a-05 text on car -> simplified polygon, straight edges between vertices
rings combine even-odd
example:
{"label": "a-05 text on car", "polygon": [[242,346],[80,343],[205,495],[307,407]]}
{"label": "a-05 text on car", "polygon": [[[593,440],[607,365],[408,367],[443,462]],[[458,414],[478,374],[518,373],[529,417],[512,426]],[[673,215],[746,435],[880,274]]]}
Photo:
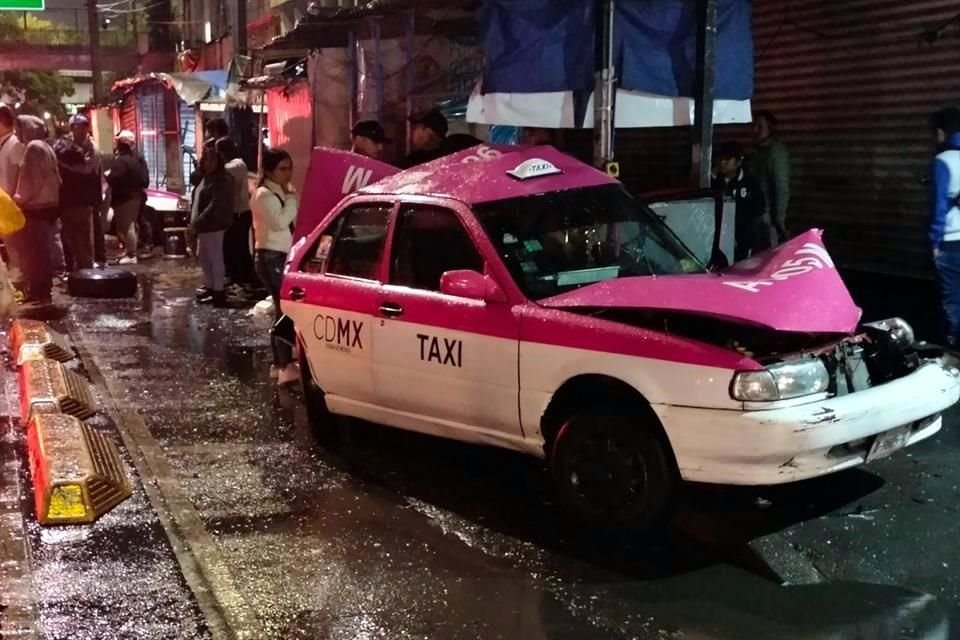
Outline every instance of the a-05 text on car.
{"label": "a-05 text on car", "polygon": [[[322,427],[326,411],[447,438],[519,450],[548,460],[561,504],[580,520],[602,527],[641,529],[653,524],[669,504],[679,480],[744,485],[792,482],[860,465],[927,438],[941,428],[941,413],[960,397],[957,373],[936,351],[917,348],[910,326],[898,319],[864,325],[816,230],[808,232],[775,249],[725,269],[709,270],[652,209],[632,197],[612,178],[549,147],[495,149],[484,145],[372,182],[341,201],[330,213],[310,211],[312,199],[305,195],[300,214],[323,218],[293,249],[282,289],[282,309],[295,323],[310,418]],[[325,179],[313,173],[325,150],[316,149],[307,182]]]}

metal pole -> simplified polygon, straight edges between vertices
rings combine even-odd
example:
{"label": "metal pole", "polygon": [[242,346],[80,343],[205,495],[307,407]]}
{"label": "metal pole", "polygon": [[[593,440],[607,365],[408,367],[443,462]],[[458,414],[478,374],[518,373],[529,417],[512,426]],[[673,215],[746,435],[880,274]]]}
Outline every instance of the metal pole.
{"label": "metal pole", "polygon": [[614,53],[614,24],[616,8],[614,0],[601,0],[598,4],[600,9],[596,17],[601,24],[598,70],[595,75],[594,108],[594,159],[596,166],[603,168],[613,175],[618,174],[618,169],[614,160],[616,79]]}
{"label": "metal pole", "polygon": [[246,0],[236,0],[236,5],[235,16],[236,22],[234,32],[234,55],[247,55],[247,13]]}
{"label": "metal pole", "polygon": [[413,114],[413,94],[415,87],[415,51],[414,53],[416,23],[415,10],[411,9],[409,13],[408,31],[406,42],[406,56],[407,60],[406,73],[407,96],[405,130],[405,151],[408,155],[412,151],[411,144],[412,127],[409,119]]}
{"label": "metal pole", "polygon": [[694,135],[692,147],[692,170],[691,181],[693,185],[705,188],[710,187],[713,149],[713,125],[715,70],[715,49],[717,30],[717,0],[698,0],[698,26],[697,57]]}
{"label": "metal pole", "polygon": [[352,30],[348,35],[348,43],[347,52],[348,56],[349,92],[349,104],[348,127],[351,131],[355,121],[355,116],[357,100],[358,81],[357,76],[358,71],[357,62],[357,42],[355,34]]}
{"label": "metal pole", "polygon": [[263,132],[264,106],[266,90],[261,88],[260,93],[260,108],[258,116],[257,137],[257,170],[258,182],[263,179],[264,174],[262,161],[263,155]]}
{"label": "metal pole", "polygon": [[375,68],[377,88],[377,121],[381,123],[384,121],[385,87],[384,86],[384,74],[381,45],[381,26],[379,20],[374,20],[373,25]]}
{"label": "metal pole", "polygon": [[102,68],[100,54],[100,27],[97,10],[96,0],[87,0],[88,25],[90,32],[90,54],[92,77],[92,90],[94,102],[99,105],[103,102],[104,97],[101,72]]}

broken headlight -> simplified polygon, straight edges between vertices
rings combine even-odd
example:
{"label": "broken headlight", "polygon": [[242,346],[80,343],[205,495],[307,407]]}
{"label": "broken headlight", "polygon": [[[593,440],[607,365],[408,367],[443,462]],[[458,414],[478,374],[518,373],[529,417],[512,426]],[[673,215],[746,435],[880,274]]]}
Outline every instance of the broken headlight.
{"label": "broken headlight", "polygon": [[901,318],[896,317],[883,320],[864,324],[864,326],[886,332],[893,343],[902,348],[907,348],[913,345],[915,341],[915,334],[911,325]]}
{"label": "broken headlight", "polygon": [[823,362],[816,357],[776,364],[767,367],[763,370],[736,373],[731,384],[731,396],[736,400],[744,402],[766,402],[791,399],[825,392],[829,385],[829,375]]}

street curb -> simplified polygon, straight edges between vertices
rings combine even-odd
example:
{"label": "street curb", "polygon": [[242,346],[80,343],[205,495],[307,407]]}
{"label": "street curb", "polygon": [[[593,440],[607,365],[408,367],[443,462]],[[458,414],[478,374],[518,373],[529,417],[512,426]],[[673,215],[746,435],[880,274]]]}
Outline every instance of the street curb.
{"label": "street curb", "polygon": [[[26,460],[23,454],[26,446],[25,437],[17,437],[17,411],[10,401],[8,380],[3,380],[0,400],[4,405],[0,427],[0,487],[9,487],[13,495],[0,495],[0,586],[0,638],[35,640],[39,638],[38,627],[37,595],[33,583],[32,557],[24,512],[25,499],[21,479],[24,475]],[[5,370],[6,375],[12,375],[9,370]]]}
{"label": "street curb", "polygon": [[143,419],[133,407],[129,407],[119,401],[113,385],[103,375],[87,345],[82,329],[67,319],[66,324],[85,368],[95,386],[99,388],[103,396],[103,408],[113,419],[122,441],[134,464],[148,499],[163,527],[189,589],[193,594],[214,639],[253,640],[266,637],[255,614],[246,604],[235,584],[229,568],[216,543],[207,531],[197,511],[180,486],[168,464],[162,447],[153,437]]}

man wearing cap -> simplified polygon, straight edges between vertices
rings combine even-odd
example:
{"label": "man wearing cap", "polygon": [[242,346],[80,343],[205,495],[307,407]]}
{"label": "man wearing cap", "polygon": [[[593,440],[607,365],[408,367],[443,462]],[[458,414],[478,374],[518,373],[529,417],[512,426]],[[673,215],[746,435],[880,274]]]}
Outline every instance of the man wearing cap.
{"label": "man wearing cap", "polygon": [[351,151],[370,158],[379,159],[382,153],[384,144],[392,141],[386,137],[383,126],[379,122],[372,120],[366,120],[357,123],[351,131],[352,139],[352,146]]}
{"label": "man wearing cap", "polygon": [[714,188],[735,201],[735,261],[740,261],[749,257],[754,253],[768,249],[771,245],[771,224],[767,216],[762,186],[755,177],[746,172],[744,165],[744,149],[738,142],[729,142],[720,146],[717,154],[718,166],[713,182]]}
{"label": "man wearing cap", "polygon": [[443,146],[448,130],[448,123],[446,118],[437,108],[412,116],[408,119],[412,125],[412,141],[413,150],[404,160],[401,164],[401,168],[407,168],[434,160],[445,155]]}
{"label": "man wearing cap", "polygon": [[145,258],[153,257],[154,246],[162,249],[163,239],[159,228],[162,226],[159,215],[154,210],[147,206],[147,197],[146,190],[150,185],[149,167],[143,155],[137,147],[135,134],[128,130],[123,130],[116,136],[116,142],[124,144],[130,148],[133,156],[140,166],[140,173],[143,181],[141,193],[141,205],[136,224],[138,233],[139,251],[140,257]]}
{"label": "man wearing cap", "polygon": [[91,137],[89,120],[80,113],[70,119],[71,134],[58,140],[54,147],[58,162],[62,181],[60,193],[60,213],[66,266],[68,270],[89,268],[93,267],[93,214],[100,206],[102,198],[101,177],[101,165],[99,155]]}

